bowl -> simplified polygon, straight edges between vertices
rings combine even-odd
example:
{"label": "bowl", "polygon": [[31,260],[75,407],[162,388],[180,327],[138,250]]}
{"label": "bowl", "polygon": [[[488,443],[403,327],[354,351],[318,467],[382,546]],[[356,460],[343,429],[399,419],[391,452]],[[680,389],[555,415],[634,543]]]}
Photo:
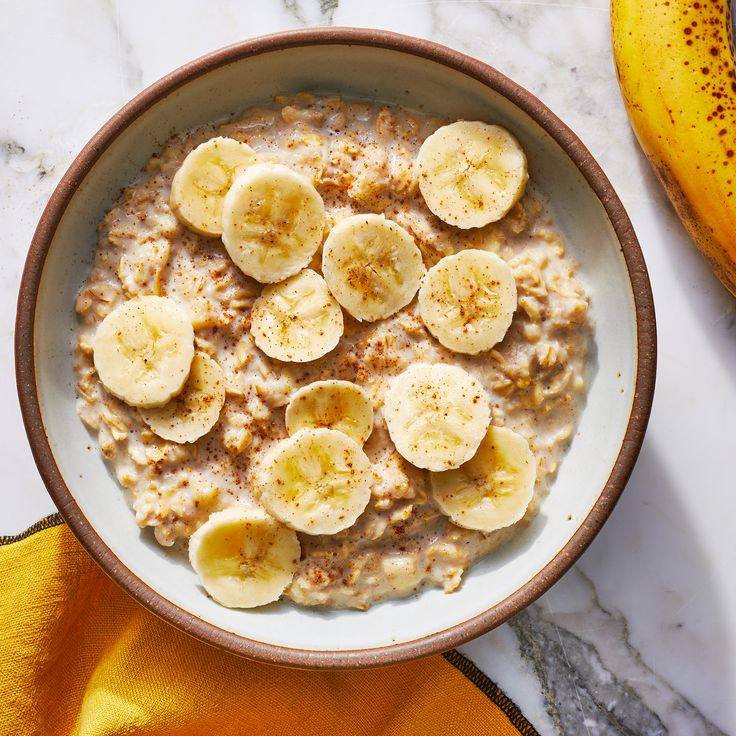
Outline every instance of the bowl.
{"label": "bowl", "polygon": [[[300,30],[254,39],[219,50],[184,66],[149,87],[119,111],[85,146],[54,192],[40,220],[28,254],[19,295],[16,334],[17,383],[26,431],[42,478],[69,527],[105,572],[144,606],[191,635],[235,653],[275,664],[321,668],[360,667],[393,663],[449,649],[494,628],[535,600],[572,565],[601,528],[625,486],[643,440],[653,395],[656,355],[654,308],[645,264],[629,219],[606,176],[573,132],[536,98],[492,67],[435,43],[381,31],[335,28]],[[557,221],[590,291],[595,332],[589,391],[577,432],[538,517],[511,542],[471,567],[458,591],[450,595],[429,588],[410,598],[382,603],[365,612],[304,609],[285,603],[253,611],[225,609],[203,595],[189,566],[156,544],[151,533],[138,530],[123,493],[76,414],[72,353],[75,296],[89,272],[96,243],[95,227],[122,190],[170,135],[285,94],[304,90],[337,92],[349,97],[397,103],[450,118],[481,119],[505,125],[516,134],[527,152],[531,177],[550,199]]]}

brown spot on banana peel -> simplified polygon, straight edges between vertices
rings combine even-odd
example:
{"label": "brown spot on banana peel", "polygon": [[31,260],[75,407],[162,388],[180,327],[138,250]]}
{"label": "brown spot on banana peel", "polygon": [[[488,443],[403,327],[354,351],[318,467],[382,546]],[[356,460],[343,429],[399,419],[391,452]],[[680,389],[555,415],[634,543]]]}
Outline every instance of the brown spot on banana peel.
{"label": "brown spot on banana peel", "polygon": [[[715,237],[713,229],[698,216],[667,165],[647,153],[647,158],[652,166],[658,179],[667,192],[668,196],[684,227],[711,268],[716,276],[731,293],[736,295],[736,277],[733,271],[723,267],[723,259],[729,259],[729,255]],[[714,253],[720,253],[722,258],[718,258]]]}

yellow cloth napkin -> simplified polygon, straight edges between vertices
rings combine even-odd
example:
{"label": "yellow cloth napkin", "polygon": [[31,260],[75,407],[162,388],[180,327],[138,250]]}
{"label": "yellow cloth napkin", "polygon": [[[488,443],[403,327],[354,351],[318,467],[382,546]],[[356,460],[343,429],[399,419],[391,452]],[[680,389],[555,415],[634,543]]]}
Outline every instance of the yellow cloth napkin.
{"label": "yellow cloth napkin", "polygon": [[468,660],[455,651],[396,666],[372,670],[329,672],[291,670],[249,661],[205,645],[156,618],[108,579],[81,547],[57,514],[41,521],[22,535],[0,539],[0,734],[58,736],[211,736],[287,734],[330,736],[347,734],[418,735],[437,734],[499,736],[537,733],[509,699]]}

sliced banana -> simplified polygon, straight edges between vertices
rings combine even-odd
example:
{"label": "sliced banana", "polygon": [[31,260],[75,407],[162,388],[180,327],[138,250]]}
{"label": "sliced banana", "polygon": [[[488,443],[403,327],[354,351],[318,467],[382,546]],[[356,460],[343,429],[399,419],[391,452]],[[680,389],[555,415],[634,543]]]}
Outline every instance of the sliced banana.
{"label": "sliced banana", "polygon": [[485,532],[491,532],[515,523],[523,517],[533,496],[536,474],[536,463],[527,441],[523,436],[507,428],[491,426],[473,458],[457,469],[429,474],[433,495],[440,508],[456,525]]}
{"label": "sliced banana", "polygon": [[208,594],[216,601],[224,606],[236,608],[254,608],[277,600],[292,580],[300,559],[300,546],[296,533],[278,522],[257,506],[250,504],[234,506],[214,514],[191,536],[189,544],[189,560]]}
{"label": "sliced banana", "polygon": [[414,297],[425,271],[420,251],[410,233],[394,222],[377,213],[348,216],[332,228],[324,244],[322,260],[322,268],[327,285],[340,304],[356,319],[370,322],[387,317],[408,304]]}
{"label": "sliced banana", "polygon": [[144,296],[127,301],[108,314],[98,326],[93,342],[94,364],[102,383],[111,394],[133,406],[149,408],[162,406],[181,391],[188,377],[194,353],[194,336],[192,324],[185,311],[174,300],[157,296]]}
{"label": "sliced banana", "polygon": [[373,430],[373,408],[369,397],[361,387],[351,382],[339,380],[325,380],[311,383],[298,390],[292,397],[286,409],[285,416],[287,430],[291,436],[301,429],[311,427],[323,427],[340,431],[347,435],[361,445],[365,443]]}
{"label": "sliced banana", "polygon": [[310,269],[306,269],[278,284],[266,286],[254,303],[251,314],[251,333],[257,346],[270,357],[283,361],[305,362],[317,359],[336,347],[344,329],[343,316],[339,305],[329,291],[323,278]]}
{"label": "sliced banana", "polygon": [[490,420],[490,405],[488,396],[479,382],[460,367],[446,364],[420,364],[411,367],[393,379],[386,394],[383,411],[389,434],[398,452],[416,467],[439,471],[458,467],[472,457],[485,434]]}
{"label": "sliced banana", "polygon": [[482,250],[468,249],[442,259],[428,271],[421,286],[418,299],[421,317],[430,332],[442,345],[454,351],[473,355],[491,348],[503,339],[511,323],[517,304],[517,291],[513,273],[509,265],[499,256]]}
{"label": "sliced banana", "polygon": [[188,154],[172,180],[170,199],[170,206],[179,219],[186,225],[197,232],[207,236],[216,236],[222,233],[222,221],[223,201],[236,176],[256,160],[256,154],[250,146],[230,138],[215,137],[199,145]]}
{"label": "sliced banana", "polygon": [[351,526],[365,509],[371,494],[371,472],[370,461],[360,446],[352,439],[340,431],[323,428],[305,428],[274,446],[264,459],[260,477],[262,490],[261,501],[272,514],[292,528],[312,535],[336,533]]}
{"label": "sliced banana", "polygon": [[193,442],[210,431],[217,421],[225,401],[225,375],[219,364],[207,355],[199,352],[194,355],[188,379],[181,393],[162,407],[149,409],[141,409],[141,416],[155,434],[167,440],[179,443],[188,443]]}
{"label": "sliced banana", "polygon": [[222,238],[226,249],[235,264],[247,275],[262,283],[274,283],[293,275],[308,265],[322,241],[325,216],[322,198],[308,179],[283,165],[263,162],[249,167],[234,182],[224,199]]}
{"label": "sliced banana", "polygon": [[464,229],[480,227],[501,219],[522,196],[528,178],[526,155],[516,138],[505,128],[477,121],[459,121],[440,128],[425,140],[418,153],[419,187],[429,209],[444,222]]}

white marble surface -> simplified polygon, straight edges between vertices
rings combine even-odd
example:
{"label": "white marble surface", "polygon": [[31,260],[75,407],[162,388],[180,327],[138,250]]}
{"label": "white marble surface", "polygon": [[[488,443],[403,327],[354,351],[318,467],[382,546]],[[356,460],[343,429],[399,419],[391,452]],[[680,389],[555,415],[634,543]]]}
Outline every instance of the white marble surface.
{"label": "white marble surface", "polygon": [[516,702],[542,734],[689,734],[736,733],[736,492],[733,465],[736,437],[729,414],[736,406],[736,302],[721,288],[692,247],[634,143],[618,93],[610,51],[607,3],[602,0],[263,0],[170,0],[154,2],[139,0],[0,0],[0,223],[4,235],[0,258],[0,401],[5,413],[0,430],[0,463],[6,480],[0,488],[0,534],[17,532],[54,509],[37,474],[22,429],[13,379],[12,334],[17,286],[27,246],[42,208],[62,173],[87,139],[119,106],[150,82],[197,55],[251,36],[311,24],[374,26],[429,38],[484,59],[530,89],[573,127],[609,174],[632,218],[649,266],[657,308],[659,339],[658,387],[649,432],[631,482],[609,522],[575,568],[535,605],[512,622],[463,648]]}

